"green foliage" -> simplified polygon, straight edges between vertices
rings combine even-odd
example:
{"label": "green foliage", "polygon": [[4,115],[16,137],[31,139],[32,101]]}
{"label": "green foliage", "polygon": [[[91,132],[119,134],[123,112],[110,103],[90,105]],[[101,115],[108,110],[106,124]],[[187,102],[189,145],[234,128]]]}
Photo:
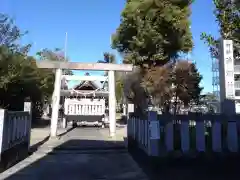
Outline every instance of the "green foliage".
{"label": "green foliage", "polygon": [[33,108],[33,115],[37,116],[41,114],[43,103],[51,97],[53,90],[54,74],[49,70],[38,69],[36,65],[36,60],[32,57],[26,56],[31,45],[22,46],[17,43],[24,33],[21,33],[20,31],[6,15],[1,14],[0,17],[0,82],[0,107],[5,108],[11,110],[23,110],[23,103],[26,98],[30,98],[34,105]]}
{"label": "green foliage", "polygon": [[148,70],[149,71],[141,72],[144,70],[140,70],[128,76],[125,81],[124,88],[124,92],[127,98],[131,101],[138,106],[139,110],[143,112],[150,100],[153,105],[161,108],[167,112],[172,105],[176,107],[179,103],[185,105],[187,108],[191,102],[198,103],[202,89],[199,85],[202,77],[197,70],[194,64],[190,63],[187,61],[181,61],[174,64],[166,66],[159,67],[157,66]]}
{"label": "green foliage", "polygon": [[21,34],[19,28],[13,24],[13,20],[12,20],[5,14],[0,13],[0,25],[1,23],[0,30],[0,45],[3,46],[3,45],[9,48],[14,48],[14,49],[18,47],[16,43],[15,43],[21,36]]}
{"label": "green foliage", "polygon": [[[235,58],[240,57],[240,12],[239,1],[229,1],[217,0],[213,0],[215,7],[214,14],[216,18],[216,22],[218,23],[219,27],[219,31],[221,38],[233,40],[234,44],[234,56]],[[218,38],[213,37],[213,36],[206,33],[202,33],[201,38],[203,40],[208,44],[210,52],[212,57],[217,58],[218,58],[219,54],[219,44],[220,42]]]}
{"label": "green foliage", "polygon": [[[118,72],[115,72],[115,82],[116,98],[117,102],[121,102],[123,97],[123,84],[122,73]],[[103,55],[103,60],[99,60],[98,63],[111,63],[115,64],[117,63],[115,55],[108,52],[105,52]],[[108,86],[108,82],[105,82],[104,86],[106,87]],[[108,72],[105,72],[104,76],[108,76]]]}
{"label": "green foliage", "polygon": [[0,86],[0,97],[1,101],[0,105],[4,108],[15,110],[22,110],[23,106],[23,102],[25,98],[29,97],[33,103],[38,103],[38,104],[42,103],[47,100],[51,96],[53,88],[54,76],[52,72],[48,70],[44,70],[36,68],[36,63],[34,57],[26,57],[18,53],[15,53],[11,51],[8,51],[8,54],[3,55],[0,61],[0,75],[1,79]]}
{"label": "green foliage", "polygon": [[189,0],[128,0],[124,9],[121,15],[121,22],[112,38],[112,46],[123,55],[124,63],[130,63],[138,67],[136,71],[128,75],[124,82],[124,93],[127,98],[134,103],[142,113],[150,103],[156,106],[164,107],[168,109],[174,100],[179,99],[186,107],[192,101],[198,101],[202,88],[198,86],[202,78],[194,64],[184,61],[175,63],[172,60],[180,59],[178,54],[192,52],[193,44],[189,18],[191,14],[190,6],[193,1]]}
{"label": "green foliage", "polygon": [[24,54],[26,54],[31,46],[32,45],[20,46],[17,42],[19,39],[20,38],[28,32],[21,32],[19,28],[14,24],[13,20],[9,18],[6,14],[0,13],[0,46],[4,46],[8,48],[8,50]]}
{"label": "green foliage", "polygon": [[[58,48],[54,49],[56,50],[51,50],[46,48],[45,49],[41,50],[43,51],[37,52],[37,56],[38,56],[40,60],[51,61],[69,61],[69,60],[67,57],[65,60],[64,53]],[[62,73],[65,75],[73,75],[73,74],[72,70],[63,69]]]}
{"label": "green foliage", "polygon": [[[116,64],[117,63],[115,55],[108,52],[104,52],[103,55],[103,60],[100,60],[96,63],[112,63]],[[106,71],[104,74],[104,76],[108,76],[108,72]],[[105,85],[108,85],[106,82]]]}
{"label": "green foliage", "polygon": [[124,88],[123,83],[124,74],[121,72],[115,72],[115,88],[116,94],[115,92],[116,96],[116,99],[118,103],[122,103],[124,95],[123,92],[123,86]]}
{"label": "green foliage", "polygon": [[99,60],[98,63],[112,63],[116,64],[117,63],[115,55],[108,52],[105,52],[103,55],[104,59],[103,57],[103,60]]}
{"label": "green foliage", "polygon": [[167,104],[170,100],[172,96],[172,90],[171,67],[167,67],[164,66],[160,67],[155,67],[150,69],[146,72],[143,74],[145,74],[143,79],[141,83],[149,96],[151,97],[151,104],[163,106]]}
{"label": "green foliage", "polygon": [[145,113],[143,112],[147,109],[148,105],[149,96],[146,89],[143,84],[142,68],[135,67],[133,72],[129,72],[125,77],[123,82],[124,86],[123,91],[124,89],[124,96],[126,97],[127,101],[134,104],[136,113],[140,114],[141,115]]}
{"label": "green foliage", "polygon": [[128,0],[121,16],[121,23],[113,37],[112,46],[125,56],[125,63],[131,63],[135,65],[153,65],[164,64],[172,59],[178,57],[179,52],[186,53],[192,50],[193,45],[189,17],[191,13],[190,8],[191,0],[141,0],[143,1],[135,0]]}
{"label": "green foliage", "polygon": [[121,103],[120,102],[122,101],[123,95],[123,84],[121,79],[120,79],[116,81],[115,88],[116,93],[114,94],[116,94],[116,98],[117,102]]}
{"label": "green foliage", "polygon": [[200,83],[202,79],[202,77],[198,71],[195,65],[186,61],[182,61],[178,62],[173,70],[172,75],[172,82],[174,86],[174,88],[175,96],[179,98],[185,105],[187,105],[192,101],[196,103],[199,103],[200,97],[201,92],[203,88],[199,86]]}

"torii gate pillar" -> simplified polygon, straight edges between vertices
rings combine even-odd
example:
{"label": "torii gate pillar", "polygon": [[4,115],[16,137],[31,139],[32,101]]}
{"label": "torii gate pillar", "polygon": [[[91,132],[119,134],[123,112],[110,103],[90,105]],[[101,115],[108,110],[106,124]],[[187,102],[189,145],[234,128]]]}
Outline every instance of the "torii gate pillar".
{"label": "torii gate pillar", "polygon": [[58,118],[59,108],[60,97],[61,83],[62,69],[56,69],[55,77],[54,90],[52,98],[52,106],[51,123],[51,129],[50,133],[51,137],[56,137],[57,135]]}
{"label": "torii gate pillar", "polygon": [[110,122],[109,127],[110,137],[114,137],[116,133],[116,104],[115,87],[115,72],[112,70],[111,69],[108,73],[108,83],[109,97],[109,101],[108,99],[109,105],[109,124]]}

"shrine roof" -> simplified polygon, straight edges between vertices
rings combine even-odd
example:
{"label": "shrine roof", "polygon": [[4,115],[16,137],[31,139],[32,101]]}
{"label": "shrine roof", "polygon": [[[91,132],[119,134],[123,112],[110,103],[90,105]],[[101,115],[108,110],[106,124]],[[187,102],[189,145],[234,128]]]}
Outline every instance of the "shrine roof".
{"label": "shrine roof", "polygon": [[77,84],[74,86],[73,85],[73,89],[77,89],[80,90],[84,88],[85,87],[92,87],[94,91],[95,90],[101,88],[102,88],[102,86],[101,82],[95,81],[81,81],[81,82]]}

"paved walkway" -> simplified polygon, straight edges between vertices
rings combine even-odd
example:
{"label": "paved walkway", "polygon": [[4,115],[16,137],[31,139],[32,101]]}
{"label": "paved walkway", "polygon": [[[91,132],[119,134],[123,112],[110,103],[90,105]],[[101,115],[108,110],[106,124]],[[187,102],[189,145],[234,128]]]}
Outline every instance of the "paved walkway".
{"label": "paved walkway", "polygon": [[[0,179],[17,180],[36,180],[40,179],[49,180],[53,178],[59,180],[104,180],[146,180],[148,179],[128,153],[124,146],[123,135],[125,130],[122,128],[118,129],[116,138],[113,140],[108,137],[108,129],[84,128],[77,128],[56,139],[50,139],[40,145],[33,154],[13,167],[4,172],[0,175]],[[46,128],[45,130],[34,131],[32,134],[32,143],[39,144],[41,139],[45,139],[48,135]]]}

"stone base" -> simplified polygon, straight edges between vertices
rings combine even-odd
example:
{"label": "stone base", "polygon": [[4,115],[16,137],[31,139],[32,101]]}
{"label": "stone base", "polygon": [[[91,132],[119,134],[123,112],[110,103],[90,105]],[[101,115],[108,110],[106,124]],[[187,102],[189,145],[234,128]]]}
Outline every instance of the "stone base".
{"label": "stone base", "polygon": [[109,133],[109,138],[113,138],[112,139],[116,138],[116,133]]}

